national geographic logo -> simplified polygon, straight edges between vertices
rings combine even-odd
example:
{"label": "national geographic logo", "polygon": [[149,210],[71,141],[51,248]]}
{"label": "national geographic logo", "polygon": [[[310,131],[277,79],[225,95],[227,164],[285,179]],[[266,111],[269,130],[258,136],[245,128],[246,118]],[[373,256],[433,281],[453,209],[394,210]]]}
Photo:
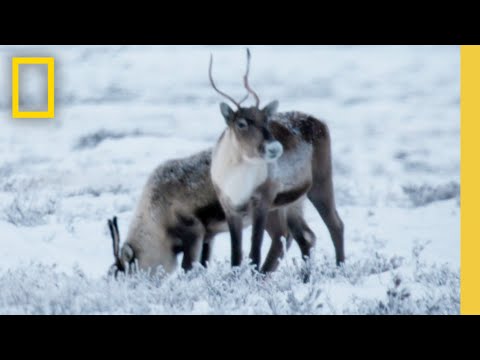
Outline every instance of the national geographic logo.
{"label": "national geographic logo", "polygon": [[[25,118],[29,119],[36,118],[54,118],[54,57],[14,57],[12,60],[12,118]],[[20,111],[19,80],[19,71],[20,65],[47,65],[47,111]]]}

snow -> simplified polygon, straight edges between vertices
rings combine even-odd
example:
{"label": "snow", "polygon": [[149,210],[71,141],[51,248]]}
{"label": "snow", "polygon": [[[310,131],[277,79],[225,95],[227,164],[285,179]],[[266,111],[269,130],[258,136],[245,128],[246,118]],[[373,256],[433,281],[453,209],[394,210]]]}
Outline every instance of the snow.
{"label": "snow", "polygon": [[[216,236],[212,267],[150,281],[142,275],[116,281],[105,277],[113,259],[106,219],[118,215],[121,238],[125,237],[142,188],[153,169],[166,160],[187,156],[212,146],[225,127],[218,105],[221,100],[209,86],[207,72],[210,52],[215,56],[214,76],[219,87],[239,99],[245,93],[240,83],[246,60],[243,46],[0,46],[0,144],[0,313],[193,313],[197,314],[414,313],[459,313],[460,221],[460,181],[459,48],[448,46],[252,46],[251,85],[257,90],[264,104],[278,98],[281,111],[300,110],[325,120],[330,127],[333,144],[334,178],[338,210],[346,226],[345,234],[347,263],[343,269],[335,268],[333,247],[323,222],[309,203],[306,209],[306,219],[318,238],[310,268],[313,276],[309,284],[301,282],[302,268],[299,251],[294,244],[277,272],[265,280],[252,275],[247,265],[233,272],[229,269],[229,234]],[[56,120],[10,119],[10,58],[14,56],[54,56],[56,60]],[[248,254],[250,228],[244,231],[244,249]],[[25,102],[37,103],[33,92],[24,92]],[[263,250],[265,255],[271,242],[266,234]]]}

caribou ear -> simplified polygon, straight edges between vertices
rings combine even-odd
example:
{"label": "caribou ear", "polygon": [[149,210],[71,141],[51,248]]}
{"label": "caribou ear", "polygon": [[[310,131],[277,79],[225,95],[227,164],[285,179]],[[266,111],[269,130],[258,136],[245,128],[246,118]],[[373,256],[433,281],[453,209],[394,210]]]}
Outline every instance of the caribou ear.
{"label": "caribou ear", "polygon": [[230,106],[225,103],[222,102],[220,105],[220,109],[223,116],[227,124],[230,124],[233,120],[234,116],[234,112],[230,107]]}
{"label": "caribou ear", "polygon": [[279,106],[279,102],[275,100],[269,104],[262,110],[265,115],[265,116],[269,117],[275,115],[277,112]]}
{"label": "caribou ear", "polygon": [[108,224],[110,231],[112,239],[113,248],[113,252],[115,260],[119,260],[119,255],[120,241],[118,228],[117,219],[118,218],[114,217],[113,220],[108,220]]}

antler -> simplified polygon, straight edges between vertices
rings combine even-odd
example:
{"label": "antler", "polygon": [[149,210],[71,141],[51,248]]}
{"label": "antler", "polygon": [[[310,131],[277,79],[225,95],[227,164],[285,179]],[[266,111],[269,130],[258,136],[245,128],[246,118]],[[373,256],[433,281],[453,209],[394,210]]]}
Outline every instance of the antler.
{"label": "antler", "polygon": [[[249,74],[250,62],[249,49],[247,49],[247,67],[246,72],[244,76],[244,80],[246,76],[247,78]],[[243,99],[238,103],[241,104],[248,99],[248,98],[250,94],[248,91],[247,93]]]}
{"label": "antler", "polygon": [[241,103],[242,102],[246,100],[246,98],[239,103],[236,101],[231,97],[225,93],[219,90],[215,84],[213,78],[212,74],[213,60],[213,55],[211,55],[210,59],[209,72],[209,76],[210,82],[215,91],[229,100],[239,108]]}
{"label": "antler", "polygon": [[248,79],[250,69],[250,65],[251,55],[250,51],[247,47],[247,71],[244,77],[244,85],[248,92],[254,96],[256,103],[256,107],[258,108],[260,104],[260,100],[258,96],[254,90],[252,89],[251,88],[249,84]]}
{"label": "antler", "polygon": [[236,101],[231,97],[227,94],[219,90],[214,82],[212,74],[213,62],[213,55],[211,55],[210,59],[209,72],[209,76],[210,82],[215,91],[229,100],[239,108],[240,108],[242,103],[247,100],[250,94],[254,96],[256,103],[256,107],[258,108],[260,104],[260,100],[258,96],[254,90],[250,86],[248,80],[250,70],[251,54],[249,49],[247,47],[247,67],[246,72],[243,78],[244,80],[244,85],[248,92],[244,98],[239,102]]}

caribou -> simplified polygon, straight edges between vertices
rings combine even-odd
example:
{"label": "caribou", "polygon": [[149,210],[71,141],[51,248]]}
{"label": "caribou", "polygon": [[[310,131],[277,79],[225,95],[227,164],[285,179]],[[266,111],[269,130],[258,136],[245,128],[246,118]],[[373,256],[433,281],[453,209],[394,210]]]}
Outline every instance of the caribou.
{"label": "caribou", "polygon": [[251,107],[242,107],[242,103],[247,97],[238,102],[217,87],[212,76],[213,56],[210,57],[209,79],[214,90],[235,105],[235,110],[225,103],[220,103],[220,110],[227,127],[220,137],[213,151],[211,169],[211,176],[214,188],[226,217],[231,237],[232,266],[240,266],[242,259],[242,239],[243,219],[248,215],[251,219],[252,227],[251,248],[249,256],[254,266],[258,269],[261,261],[261,247],[265,229],[275,228],[277,235],[272,237],[271,251],[262,268],[262,272],[273,272],[283,254],[282,237],[287,237],[289,229],[300,246],[303,257],[308,257],[315,240],[311,231],[304,231],[305,225],[301,226],[297,218],[290,213],[290,207],[306,197],[310,200],[327,226],[334,244],[337,266],[344,262],[344,225],[336,209],[332,176],[331,141],[329,130],[325,123],[311,116],[296,112],[283,114],[277,113],[279,102],[274,101],[261,108],[259,95],[249,85],[249,74],[251,54],[247,48],[247,71],[243,79],[246,90],[255,100],[255,105]]}

